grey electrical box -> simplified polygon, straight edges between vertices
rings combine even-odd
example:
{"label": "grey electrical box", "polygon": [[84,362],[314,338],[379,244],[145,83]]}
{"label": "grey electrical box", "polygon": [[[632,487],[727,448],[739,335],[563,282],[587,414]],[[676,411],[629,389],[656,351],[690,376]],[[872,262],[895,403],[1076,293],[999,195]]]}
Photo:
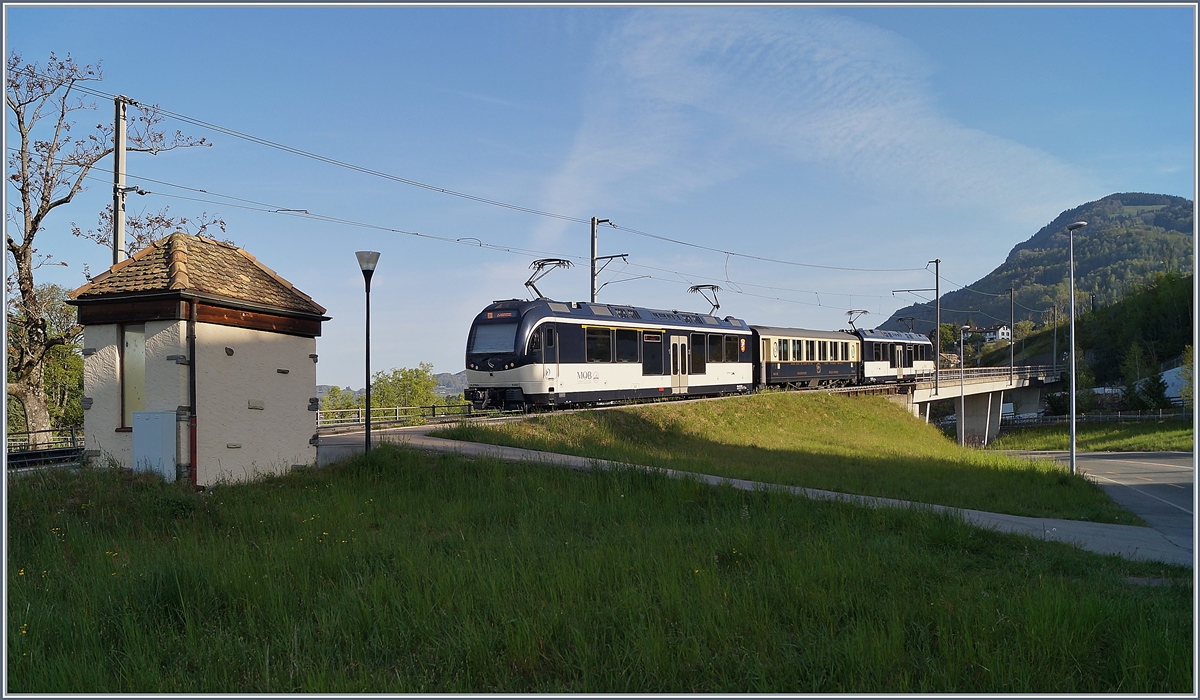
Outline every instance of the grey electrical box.
{"label": "grey electrical box", "polygon": [[151,472],[159,474],[168,482],[174,482],[176,478],[176,411],[133,411],[133,471],[138,472]]}

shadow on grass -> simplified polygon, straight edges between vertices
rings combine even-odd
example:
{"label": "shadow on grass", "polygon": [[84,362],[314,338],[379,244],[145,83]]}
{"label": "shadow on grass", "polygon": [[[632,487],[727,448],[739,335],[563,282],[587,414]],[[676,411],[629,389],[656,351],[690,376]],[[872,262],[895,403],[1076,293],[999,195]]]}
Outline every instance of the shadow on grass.
{"label": "shadow on grass", "polygon": [[[528,422],[503,426],[460,426],[433,433],[442,437],[539,450],[775,484],[813,488],[1034,517],[1050,517],[1132,525],[1144,524],[1138,517],[1115,504],[1098,485],[1081,476],[1071,476],[1048,461],[1035,462],[992,453],[941,446],[926,451],[951,455],[904,454],[914,440],[943,440],[933,427],[921,425],[914,435],[898,435],[893,453],[883,446],[866,455],[839,444],[836,434],[811,436],[804,448],[766,447],[704,437],[686,418],[657,416],[653,421],[644,409],[603,411],[538,418]],[[737,427],[716,421],[718,431]]]}

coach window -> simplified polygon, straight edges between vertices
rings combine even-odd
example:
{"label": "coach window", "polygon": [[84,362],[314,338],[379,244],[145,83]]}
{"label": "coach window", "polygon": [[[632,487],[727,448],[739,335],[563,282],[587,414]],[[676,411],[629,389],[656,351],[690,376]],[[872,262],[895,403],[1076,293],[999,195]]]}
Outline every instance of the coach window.
{"label": "coach window", "polygon": [[691,334],[691,366],[689,374],[705,374],[706,364],[706,346],[704,334]]}
{"label": "coach window", "polygon": [[725,361],[723,355],[724,346],[722,336],[718,335],[708,335],[708,361],[718,363]]}
{"label": "coach window", "polygon": [[816,357],[816,341],[805,341],[805,359],[809,361],[815,361]]}
{"label": "coach window", "polygon": [[792,357],[794,361],[799,361],[803,360],[803,345],[804,341],[800,340],[792,340]]}
{"label": "coach window", "polygon": [[616,341],[616,361],[620,363],[635,363],[639,361],[638,344],[638,331],[630,329],[618,329],[615,331]]}
{"label": "coach window", "polygon": [[836,361],[840,359],[839,350],[839,343],[835,341],[830,343],[830,361]]}
{"label": "coach window", "polygon": [[854,353],[854,346],[846,341],[843,345],[843,356],[845,360],[855,360]]}
{"label": "coach window", "polygon": [[828,341],[818,341],[819,359],[821,361],[826,361],[828,358]]}
{"label": "coach window", "polygon": [[612,330],[605,328],[586,328],[586,362],[612,362]]}
{"label": "coach window", "polygon": [[737,336],[732,336],[726,335],[724,338],[724,356],[726,362],[739,362],[739,340]]}
{"label": "coach window", "polygon": [[531,333],[528,349],[528,355],[534,355],[542,350],[542,333],[540,328]]}
{"label": "coach window", "polygon": [[790,359],[789,351],[790,347],[790,342],[784,338],[779,341],[779,361],[789,361]]}

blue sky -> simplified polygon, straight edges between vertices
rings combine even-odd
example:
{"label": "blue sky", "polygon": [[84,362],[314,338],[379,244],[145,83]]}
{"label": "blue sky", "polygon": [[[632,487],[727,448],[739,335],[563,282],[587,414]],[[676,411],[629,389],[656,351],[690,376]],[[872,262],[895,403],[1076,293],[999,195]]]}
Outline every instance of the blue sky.
{"label": "blue sky", "polygon": [[[629,265],[613,264],[601,278],[600,301],[673,309],[708,310],[691,284],[720,284],[721,311],[755,323],[833,329],[844,327],[847,308],[869,309],[861,324],[874,325],[916,298],[890,290],[934,286],[926,261],[941,258],[944,290],[975,281],[1063,210],[1120,190],[1194,196],[1195,20],[1192,7],[269,7],[8,7],[5,50],[42,63],[51,51],[103,65],[105,81],[95,86],[201,120],[411,180],[569,217],[610,219],[624,227],[727,251],[849,270],[782,265],[682,246],[601,227],[600,254],[629,253]],[[572,257],[577,267],[552,272],[538,287],[552,299],[587,299],[589,226],[510,210],[381,179],[168,120],[165,126],[214,141],[214,147],[129,157],[129,181],[154,193],[129,201],[131,210],[219,214],[230,226],[227,235],[322,304],[332,318],[318,342],[318,382],[362,387],[363,284],[353,252],[369,248],[382,253],[372,289],[373,364],[377,370],[433,362],[436,371],[459,372],[470,319],[491,300],[526,296],[527,265],[536,257]],[[51,216],[37,246],[69,264],[42,270],[39,279],[76,287],[112,261],[105,248],[70,237],[71,221],[91,228],[110,196],[111,165],[103,161],[87,191]],[[539,252],[523,255],[244,208],[236,202],[143,181],[139,177],[390,228]],[[79,124],[111,120],[110,101]]]}

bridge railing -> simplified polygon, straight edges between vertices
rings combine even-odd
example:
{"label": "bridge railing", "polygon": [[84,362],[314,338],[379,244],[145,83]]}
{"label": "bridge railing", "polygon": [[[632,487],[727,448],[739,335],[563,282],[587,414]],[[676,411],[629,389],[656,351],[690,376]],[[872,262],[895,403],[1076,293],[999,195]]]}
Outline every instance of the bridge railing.
{"label": "bridge railing", "polygon": [[[1026,365],[1011,368],[1007,367],[980,367],[960,369],[941,369],[936,372],[940,383],[944,384],[957,383],[963,380],[970,381],[981,379],[1002,379],[1007,378],[1011,375],[1014,379],[1025,379],[1038,378],[1055,380],[1063,369],[1053,365]],[[923,372],[917,374],[915,381],[919,384],[934,384],[935,372]]]}

